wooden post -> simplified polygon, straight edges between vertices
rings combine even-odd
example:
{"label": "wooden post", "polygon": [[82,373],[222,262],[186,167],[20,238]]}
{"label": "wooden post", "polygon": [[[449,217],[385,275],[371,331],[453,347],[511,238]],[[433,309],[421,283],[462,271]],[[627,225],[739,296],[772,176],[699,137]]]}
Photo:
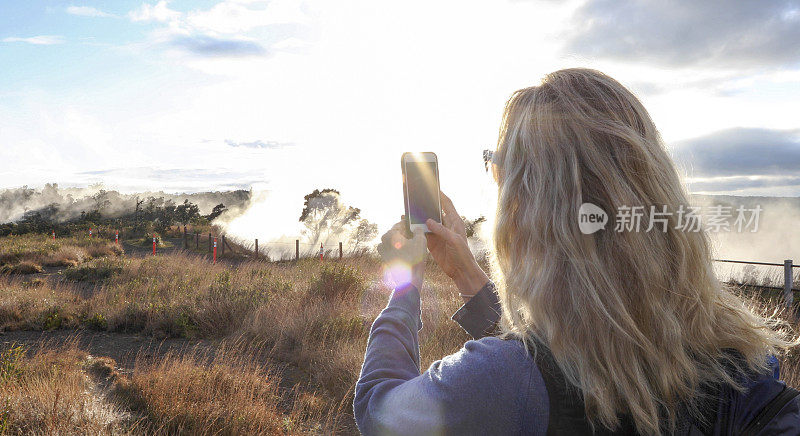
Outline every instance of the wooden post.
{"label": "wooden post", "polygon": [[342,242],[339,242],[339,259],[342,259],[343,255]]}
{"label": "wooden post", "polygon": [[199,243],[200,237],[199,233],[195,233],[196,245],[196,249],[199,250]]}
{"label": "wooden post", "polygon": [[225,252],[226,239],[224,235],[222,235],[221,240],[222,240],[221,255],[222,256],[224,256]]}
{"label": "wooden post", "polygon": [[184,248],[187,249],[188,249],[189,244],[187,234],[187,230],[186,226],[183,226],[183,234]]}
{"label": "wooden post", "polygon": [[785,275],[784,297],[787,308],[790,312],[790,313],[794,314],[793,307],[793,290],[792,292],[793,279],[792,268],[793,262],[790,258],[784,261],[784,277]]}
{"label": "wooden post", "polygon": [[210,255],[212,252],[212,235],[210,232],[208,235],[208,249]]}
{"label": "wooden post", "polygon": [[296,240],[296,253],[295,260],[299,260],[299,240]]}
{"label": "wooden post", "polygon": [[255,258],[257,259],[259,255],[258,243],[258,239],[256,237],[255,242]]}

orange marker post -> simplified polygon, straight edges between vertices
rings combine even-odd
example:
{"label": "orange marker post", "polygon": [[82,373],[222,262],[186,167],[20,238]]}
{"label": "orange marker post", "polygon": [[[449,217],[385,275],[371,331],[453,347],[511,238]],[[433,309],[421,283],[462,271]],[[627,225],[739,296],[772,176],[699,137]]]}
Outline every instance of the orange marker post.
{"label": "orange marker post", "polygon": [[115,233],[115,243],[119,244],[118,235],[119,237],[119,232],[118,229]]}
{"label": "orange marker post", "polygon": [[213,243],[213,261],[214,265],[216,263],[217,253],[217,239],[215,236]]}
{"label": "orange marker post", "polygon": [[91,239],[92,235],[92,228],[90,228],[89,231],[89,236]]}
{"label": "orange marker post", "polygon": [[153,234],[153,246],[152,253],[154,257],[156,254],[156,236],[157,235]]}
{"label": "orange marker post", "polygon": [[52,234],[52,238],[55,242],[55,232],[53,229]]}
{"label": "orange marker post", "polygon": [[319,253],[320,261],[323,261],[323,253],[324,253],[323,249],[323,245],[321,242],[320,246],[320,250]]}

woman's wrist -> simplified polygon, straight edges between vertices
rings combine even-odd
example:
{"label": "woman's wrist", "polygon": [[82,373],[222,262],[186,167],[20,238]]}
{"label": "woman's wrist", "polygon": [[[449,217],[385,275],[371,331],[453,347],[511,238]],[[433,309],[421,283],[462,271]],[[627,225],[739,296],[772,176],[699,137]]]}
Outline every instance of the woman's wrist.
{"label": "woman's wrist", "polygon": [[454,277],[454,281],[459,291],[459,296],[466,301],[467,301],[478,292],[486,283],[490,281],[487,275],[475,261],[472,266],[461,271],[461,273],[456,277]]}

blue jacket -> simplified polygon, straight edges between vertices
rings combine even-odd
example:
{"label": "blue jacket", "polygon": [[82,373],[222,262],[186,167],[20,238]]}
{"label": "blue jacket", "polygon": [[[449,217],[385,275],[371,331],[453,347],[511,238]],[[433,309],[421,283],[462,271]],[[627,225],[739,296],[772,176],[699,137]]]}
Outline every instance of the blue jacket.
{"label": "blue jacket", "polygon": [[[459,351],[432,363],[428,370],[421,373],[418,332],[422,328],[419,291],[412,286],[393,291],[388,304],[373,323],[360,376],[355,388],[354,409],[356,423],[364,435],[501,434],[545,435],[547,431],[549,407],[547,391],[540,370],[519,341],[503,340],[488,335],[500,317],[500,305],[492,287],[486,286],[452,316],[475,340],[467,341]],[[729,402],[729,428],[724,428],[719,421],[715,427],[715,434],[728,435],[743,427],[781,390],[784,382],[777,381],[779,375],[777,358],[771,357],[772,373],[756,377],[747,384],[748,390],[745,394],[732,393]],[[770,427],[768,434],[800,434],[800,407],[795,400],[788,411]]]}

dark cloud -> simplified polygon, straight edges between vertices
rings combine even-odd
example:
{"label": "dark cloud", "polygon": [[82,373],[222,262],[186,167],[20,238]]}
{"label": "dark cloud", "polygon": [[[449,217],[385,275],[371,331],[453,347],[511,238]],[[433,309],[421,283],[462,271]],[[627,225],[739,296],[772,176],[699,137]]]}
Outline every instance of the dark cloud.
{"label": "dark cloud", "polygon": [[257,42],[248,40],[230,39],[218,38],[206,35],[194,35],[190,36],[176,36],[170,41],[170,45],[200,56],[219,57],[265,56],[269,53],[262,45]]}
{"label": "dark cloud", "polygon": [[258,140],[250,142],[237,142],[230,140],[225,140],[226,144],[232,147],[240,147],[262,149],[276,149],[285,147],[292,145],[288,143],[283,143],[275,141],[266,141]]}
{"label": "dark cloud", "polygon": [[677,162],[686,169],[691,177],[769,176],[792,176],[800,174],[800,129],[790,130],[777,130],[757,128],[734,128],[720,131],[674,144],[673,154]]}
{"label": "dark cloud", "polygon": [[758,178],[754,179],[748,176],[739,176],[735,177],[721,177],[698,181],[694,181],[687,183],[691,192],[732,192],[762,188],[782,188],[791,187],[800,189],[800,176],[788,176],[766,177]]}
{"label": "dark cloud", "polygon": [[741,68],[782,67],[800,64],[800,0],[781,0],[771,1],[749,0],[728,1],[724,0],[630,1],[606,0],[590,0],[577,10],[572,19],[574,27],[564,48],[568,52],[627,61],[640,61],[674,66],[701,65]]}

